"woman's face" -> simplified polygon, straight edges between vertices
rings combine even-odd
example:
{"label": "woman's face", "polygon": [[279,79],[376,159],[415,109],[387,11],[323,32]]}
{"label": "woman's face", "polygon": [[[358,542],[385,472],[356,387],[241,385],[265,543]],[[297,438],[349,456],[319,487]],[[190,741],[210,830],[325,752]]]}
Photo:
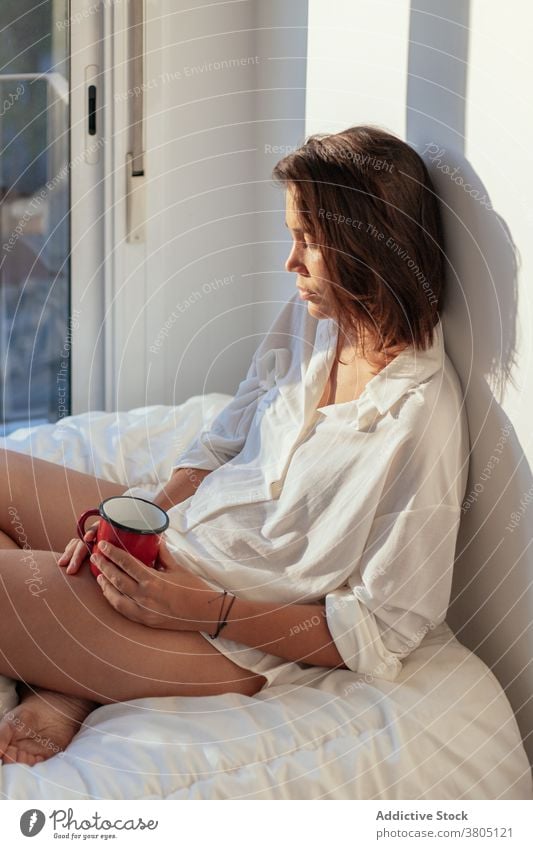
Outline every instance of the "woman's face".
{"label": "woman's face", "polygon": [[286,271],[297,273],[296,285],[303,300],[307,303],[309,313],[317,318],[329,318],[327,296],[330,286],[326,268],[319,247],[313,243],[310,235],[300,229],[298,213],[294,198],[293,190],[289,187],[286,192],[286,210],[285,223],[291,233],[293,240],[291,251],[285,264]]}

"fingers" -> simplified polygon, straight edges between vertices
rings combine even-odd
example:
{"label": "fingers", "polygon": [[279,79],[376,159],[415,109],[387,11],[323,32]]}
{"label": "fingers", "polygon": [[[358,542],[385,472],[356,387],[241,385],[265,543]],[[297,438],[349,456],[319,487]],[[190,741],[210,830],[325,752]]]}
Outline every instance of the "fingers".
{"label": "fingers", "polygon": [[93,554],[93,561],[102,572],[108,576],[110,572],[116,574],[116,567],[136,581],[140,582],[144,580],[146,576],[147,568],[142,562],[131,554],[121,546],[115,545],[107,541],[101,541]]}
{"label": "fingers", "polygon": [[0,755],[0,760],[2,760],[5,765],[22,764],[20,765],[34,766],[44,761],[46,759],[42,756],[38,756],[17,748],[15,745],[10,745],[7,749],[2,758]]}
{"label": "fingers", "polygon": [[76,545],[71,556],[70,561],[66,570],[67,574],[76,574],[89,554],[86,544],[83,541],[79,540]]}
{"label": "fingers", "polygon": [[28,752],[23,750],[19,750],[17,754],[17,763],[22,764],[29,766],[34,766],[44,761],[45,757]]}
{"label": "fingers", "polygon": [[76,540],[72,539],[67,545],[65,551],[61,556],[58,561],[58,565],[62,566],[69,562],[72,553],[76,544]]}
{"label": "fingers", "polygon": [[16,763],[17,757],[17,750],[15,746],[9,745],[3,755],[3,762],[6,764],[12,764]]}
{"label": "fingers", "polygon": [[169,550],[166,542],[164,538],[165,537],[161,537],[158,555],[158,559],[164,567],[170,567],[176,565],[176,561],[173,555]]}
{"label": "fingers", "polygon": [[65,565],[67,566],[66,570],[69,575],[78,571],[79,549],[80,545],[84,544],[79,540],[73,540],[69,545],[65,553],[67,556]]}
{"label": "fingers", "polygon": [[69,574],[74,574],[79,571],[81,566],[89,554],[86,542],[90,542],[95,541],[97,526],[88,529],[84,535],[84,542],[78,538],[72,539],[68,544],[64,552],[58,560],[58,566],[67,566],[66,572]]}

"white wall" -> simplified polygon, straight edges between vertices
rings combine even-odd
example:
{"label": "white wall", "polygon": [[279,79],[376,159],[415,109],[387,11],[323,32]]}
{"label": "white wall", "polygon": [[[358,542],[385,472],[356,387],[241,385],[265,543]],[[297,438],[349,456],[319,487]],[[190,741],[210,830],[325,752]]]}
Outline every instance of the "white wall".
{"label": "white wall", "polygon": [[179,404],[192,395],[213,391],[234,393],[261,338],[290,292],[283,266],[288,247],[282,192],[273,190],[269,173],[279,157],[267,152],[272,146],[290,147],[302,142],[304,123],[306,47],[306,2],[295,3],[223,0],[211,4],[178,0],[146,0],[145,136],[147,195],[146,240],[142,245],[125,244],[125,157],[128,150],[127,111],[130,100],[125,62],[126,4],[116,4],[113,109],[115,158],[113,228],[108,251],[109,369],[107,402],[110,409],[126,409],[152,403]]}
{"label": "white wall", "polygon": [[336,132],[358,123],[377,123],[390,131],[403,135],[405,127],[405,99],[407,67],[409,12],[408,0],[317,0],[309,0],[308,60],[306,103],[306,132]]}
{"label": "white wall", "polygon": [[485,660],[507,691],[533,763],[532,655],[533,497],[531,419],[533,412],[533,370],[531,366],[531,309],[530,296],[533,256],[531,199],[533,195],[531,138],[533,126],[530,91],[533,74],[533,55],[530,48],[533,14],[528,0],[510,0],[503,15],[498,0],[417,0],[415,11],[406,0],[385,3],[374,0],[310,0],[307,132],[334,131],[358,123],[377,123],[405,137],[425,158],[443,203],[449,264],[449,299],[443,316],[447,349],[465,388],[472,447],[470,474],[458,544],[452,600],[447,619],[461,641]]}
{"label": "white wall", "polygon": [[[257,306],[254,317],[254,331],[259,334],[267,330],[283,305],[295,291],[295,275],[285,271],[284,266],[291,244],[289,235],[284,225],[285,215],[285,193],[281,187],[274,185],[271,176],[272,168],[284,155],[299,146],[305,140],[305,112],[307,53],[307,0],[294,0],[290,4],[284,0],[256,1],[255,40],[258,53],[265,58],[257,68],[254,118],[256,151],[255,168],[256,189],[255,204],[255,241],[250,283],[253,287]],[[261,339],[255,338],[255,348]]]}

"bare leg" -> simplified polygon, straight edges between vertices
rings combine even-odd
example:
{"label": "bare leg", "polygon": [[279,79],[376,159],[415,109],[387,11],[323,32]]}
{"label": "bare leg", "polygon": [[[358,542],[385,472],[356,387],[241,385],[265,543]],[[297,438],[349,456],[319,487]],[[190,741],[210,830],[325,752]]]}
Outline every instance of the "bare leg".
{"label": "bare leg", "polygon": [[[40,588],[38,568],[35,560],[34,549],[52,547],[62,551],[76,531],[76,519],[83,510],[112,495],[120,495],[128,486],[84,475],[60,465],[39,460],[25,454],[5,450],[0,453],[0,543],[0,550],[19,551],[19,569],[24,570],[27,592],[37,592]],[[0,721],[0,758],[8,763],[15,761],[31,765],[52,756],[57,750],[65,748],[85,718],[98,705],[94,701],[57,693],[31,684],[26,685],[18,684],[21,702]],[[47,740],[48,745],[43,746],[42,739]]]}
{"label": "bare leg", "polygon": [[[99,705],[94,701],[68,696],[19,682],[17,688],[20,699],[19,704],[7,712],[0,720],[0,759],[7,763],[20,763],[32,766],[45,760],[66,749],[72,738],[76,734],[87,715]],[[18,545],[6,534],[0,530],[0,550],[15,550],[20,552]]]}
{"label": "bare leg", "polygon": [[58,553],[32,551],[31,576],[23,563],[24,551],[4,550],[0,557],[0,673],[19,680],[34,682],[28,687],[18,684],[22,691],[21,703],[0,720],[0,760],[23,763],[32,766],[66,748],[88,714],[100,704],[145,697],[177,695],[190,696],[235,692],[252,696],[267,682],[264,676],[252,674],[233,663],[197,633],[151,629],[122,617],[106,601],[88,568],[71,577],[57,566]]}
{"label": "bare leg", "polygon": [[[35,730],[64,749],[87,714],[99,704],[154,695],[207,695],[233,691],[253,696],[267,681],[263,676],[252,675],[223,656],[197,633],[151,630],[123,618],[107,604],[88,568],[72,578],[57,566],[58,553],[36,550],[50,548],[60,553],[75,532],[75,520],[85,508],[96,505],[104,498],[122,493],[127,485],[112,483],[15,452],[0,452],[0,471],[5,485],[0,488],[0,560],[0,673],[33,684],[23,690],[22,701],[7,720],[0,722],[0,744],[8,762],[10,756],[30,765],[55,753],[48,748],[43,756],[35,746]],[[34,736],[24,737],[28,727]]]}
{"label": "bare leg", "polygon": [[197,632],[152,629],[131,621],[117,613],[105,599],[89,569],[83,569],[76,576],[69,576],[57,566],[58,555],[51,552],[33,551],[33,563],[20,563],[26,552],[2,551],[0,557],[0,673],[57,692],[90,700],[102,704],[144,697],[178,695],[188,696],[211,695],[232,692],[253,695],[266,683],[264,676],[253,674],[233,663]]}
{"label": "bare leg", "polygon": [[28,546],[34,549],[62,552],[70,539],[76,536],[76,521],[80,514],[89,507],[95,507],[105,498],[123,493],[129,485],[111,482],[78,472],[58,464],[34,458],[28,455],[3,449],[0,453],[0,530],[21,547]]}

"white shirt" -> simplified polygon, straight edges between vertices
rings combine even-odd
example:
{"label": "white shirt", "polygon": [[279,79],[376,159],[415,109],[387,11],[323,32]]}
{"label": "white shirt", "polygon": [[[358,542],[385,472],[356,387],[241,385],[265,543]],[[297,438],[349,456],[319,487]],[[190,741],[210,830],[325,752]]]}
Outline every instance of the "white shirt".
{"label": "white shirt", "polygon": [[[327,624],[338,651],[349,669],[393,681],[400,672],[401,662],[421,641],[425,634],[445,619],[450,596],[455,547],[468,470],[469,440],[461,383],[444,349],[442,323],[436,324],[433,347],[422,353],[410,346],[370,380],[357,400],[317,408],[334,360],[338,327],[332,319],[314,319],[296,293],[284,306],[255,353],[250,366],[234,397],[172,466],[212,470],[192,496],[169,510],[170,525],[165,538],[178,557],[214,587],[228,590],[243,598],[283,603],[308,603],[325,600]],[[218,644],[239,645],[219,637]]]}

